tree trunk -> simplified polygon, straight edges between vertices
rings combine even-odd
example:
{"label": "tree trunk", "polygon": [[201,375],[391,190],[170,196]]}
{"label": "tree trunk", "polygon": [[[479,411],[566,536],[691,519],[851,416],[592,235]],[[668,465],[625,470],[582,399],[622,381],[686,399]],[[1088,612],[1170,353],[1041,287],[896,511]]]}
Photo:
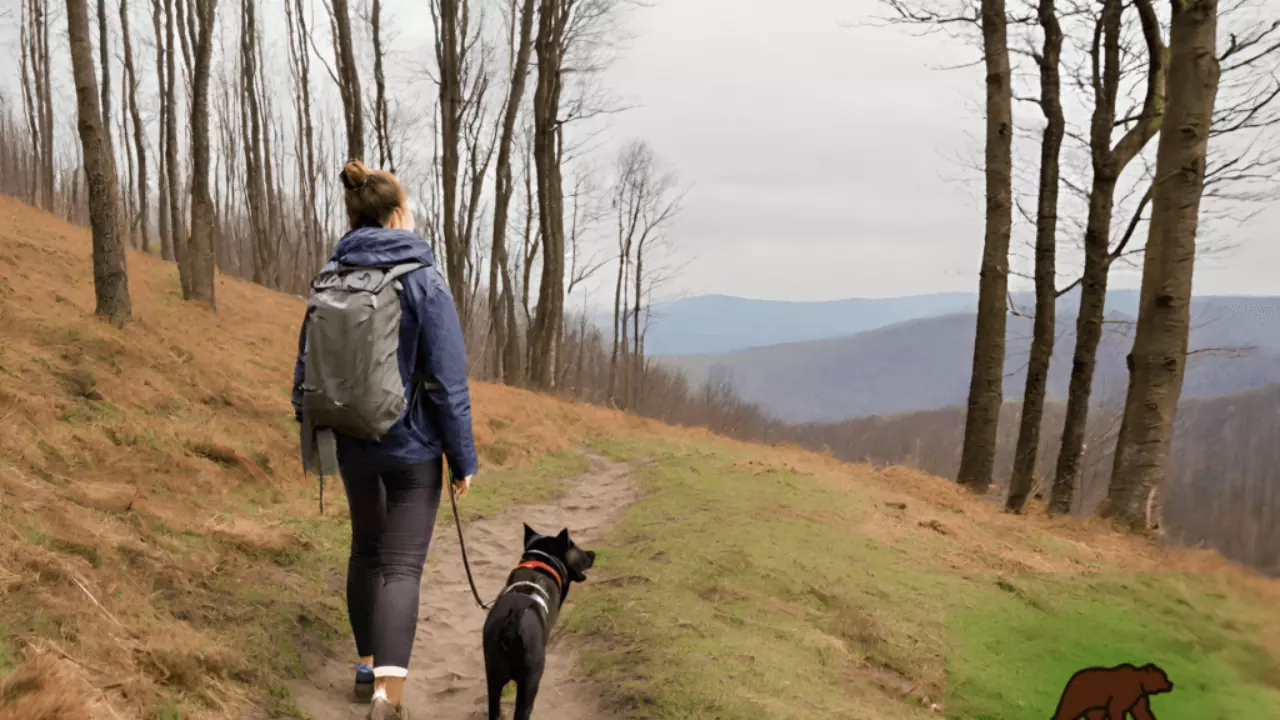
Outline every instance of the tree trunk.
{"label": "tree trunk", "polygon": [[86,0],[67,0],[68,27],[77,104],[78,128],[82,146],[89,193],[90,221],[92,227],[96,314],[108,318],[114,325],[121,326],[131,319],[131,302],[129,294],[125,251],[117,232],[114,165],[110,157],[111,148],[98,103],[98,89],[94,71],[93,53]]}
{"label": "tree trunk", "polygon": [[1113,148],[1111,144],[1112,129],[1116,124],[1116,105],[1120,82],[1122,60],[1120,46],[1123,0],[1105,0],[1092,47],[1096,103],[1091,124],[1091,146],[1094,177],[1090,195],[1085,237],[1085,265],[1081,284],[1077,334],[1062,437],[1048,509],[1050,514],[1065,514],[1071,511],[1083,456],[1097,352],[1102,336],[1110,266],[1123,250],[1123,244],[1112,251],[1109,245],[1117,181],[1124,169],[1160,129],[1164,112],[1166,55],[1158,19],[1150,0],[1135,0],[1147,46],[1149,64],[1146,95],[1141,117]]}
{"label": "tree trunk", "polygon": [[[290,22],[290,35],[293,51],[293,60],[298,73],[299,90],[297,104],[298,142],[301,148],[298,154],[299,183],[304,205],[304,224],[302,248],[307,276],[318,269],[317,255],[321,232],[315,208],[317,202],[315,145],[312,118],[310,83],[310,55],[306,43],[308,33],[302,0],[293,0]],[[297,27],[295,36],[294,25],[295,19]]]}
{"label": "tree trunk", "polygon": [[347,149],[348,159],[364,159],[364,122],[358,68],[354,55],[347,0],[333,0],[332,7],[335,30],[335,39],[340,92],[343,103],[347,137]]}
{"label": "tree trunk", "polygon": [[375,129],[379,147],[380,165],[392,173],[396,171],[389,129],[389,115],[383,66],[384,62],[384,51],[381,32],[382,12],[380,0],[373,0],[371,14],[372,35],[374,52],[374,74],[376,94],[375,103]]}
{"label": "tree trunk", "polygon": [[[612,330],[612,350],[610,358],[608,389],[608,396],[611,403],[616,404],[617,400],[616,390],[617,383],[618,358],[624,329],[620,324],[623,313],[623,296],[624,281],[626,277],[630,251],[629,243],[620,248],[618,259],[618,271],[615,286],[614,308]],[[618,231],[624,231],[621,226]]]}
{"label": "tree trunk", "polygon": [[138,223],[140,225],[142,248],[145,252],[150,250],[149,229],[149,190],[147,174],[146,149],[144,137],[144,128],[137,99],[137,80],[133,57],[128,18],[127,0],[120,0],[120,14],[124,59],[124,72],[127,84],[127,100],[133,133],[134,153],[137,165],[137,183]]}
{"label": "tree trunk", "polygon": [[[171,229],[173,258],[181,266],[188,241],[182,217],[181,196],[184,183],[178,162],[176,80],[174,0],[166,0],[165,27],[165,73],[167,90],[163,99],[165,107],[165,157],[168,192],[169,217]],[[184,295],[188,292],[184,284],[183,291]]]}
{"label": "tree trunk", "polygon": [[1019,431],[1006,509],[1020,513],[1034,483],[1047,383],[1055,340],[1057,211],[1059,187],[1059,158],[1065,130],[1065,120],[1060,97],[1060,58],[1063,39],[1054,0],[1040,0],[1039,20],[1044,33],[1044,54],[1038,60],[1041,76],[1041,105],[1046,121],[1042,145],[1037,216],[1035,270],[1036,307]]}
{"label": "tree trunk", "polygon": [[37,46],[33,2],[23,2],[21,8],[20,31],[20,72],[22,84],[24,106],[32,150],[32,157],[30,169],[28,202],[37,206],[43,201],[41,177],[43,168],[42,153],[42,125],[39,119],[39,91]]}
{"label": "tree trunk", "polygon": [[169,212],[170,207],[168,190],[169,180],[165,154],[167,127],[166,117],[167,105],[164,99],[168,94],[165,79],[165,45],[163,39],[163,9],[160,0],[152,0],[153,13],[152,18],[155,37],[157,78],[159,97],[159,144],[157,148],[158,208],[158,218],[162,259],[174,261],[173,238],[173,230]]}
{"label": "tree trunk", "polygon": [[[272,289],[280,289],[281,268],[284,257],[280,245],[284,232],[281,219],[282,204],[275,199],[277,188],[275,181],[274,162],[271,143],[273,111],[271,105],[271,94],[265,77],[260,71],[256,78],[258,92],[256,96],[260,106],[262,141],[261,163],[263,199],[262,203],[265,213],[266,234],[264,240],[265,256],[269,261],[263,271],[263,285]],[[252,37],[257,67],[262,69],[264,55],[259,34],[255,32]]]}
{"label": "tree trunk", "polygon": [[103,128],[108,130],[107,139],[110,143],[109,129],[111,125],[111,90],[110,78],[108,17],[105,0],[98,0],[97,7],[98,15],[99,47],[100,63],[102,76],[101,91],[101,107]]}
{"label": "tree trunk", "polygon": [[1119,443],[1114,456],[1113,475],[1103,513],[1131,528],[1146,529],[1149,525],[1146,508],[1149,497],[1162,487],[1171,431],[1185,371],[1190,323],[1190,307],[1200,203],[1204,191],[1206,156],[1220,73],[1216,50],[1218,0],[1174,0],[1169,48],[1167,127],[1177,131],[1162,133],[1158,146],[1156,176],[1152,196],[1153,210],[1145,256],[1139,313],[1133,350],[1127,361],[1131,372]]}
{"label": "tree trunk", "polygon": [[210,159],[209,138],[209,113],[208,92],[212,61],[212,46],[215,21],[216,0],[195,0],[192,10],[198,25],[198,36],[196,41],[191,103],[192,191],[191,207],[192,221],[191,241],[185,255],[187,280],[184,284],[184,299],[206,302],[212,309],[216,307],[215,290],[214,207],[209,188]]}
{"label": "tree trunk", "polygon": [[267,190],[263,173],[262,116],[259,100],[259,86],[257,82],[256,25],[256,0],[242,0],[241,62],[242,70],[242,131],[247,179],[246,196],[249,208],[254,263],[252,280],[267,287],[273,274],[271,253],[269,212],[267,206]]}
{"label": "tree trunk", "polygon": [[557,140],[558,114],[562,81],[562,52],[567,21],[564,0],[542,0],[536,44],[538,79],[534,97],[534,159],[537,171],[539,226],[543,248],[543,264],[536,315],[530,334],[531,356],[530,379],[535,387],[545,390],[552,388],[556,369],[555,345],[563,315],[564,291],[564,263],[563,192]]}
{"label": "tree trunk", "polygon": [[506,241],[510,202],[513,194],[512,151],[517,121],[528,75],[532,45],[532,28],[535,11],[534,0],[524,0],[520,11],[518,44],[512,41],[514,51],[509,92],[504,105],[502,127],[498,148],[495,185],[492,258],[501,274],[502,292],[496,297],[492,279],[490,291],[491,312],[500,371],[505,385],[518,385],[522,377],[517,323],[515,313],[515,302]]}
{"label": "tree trunk", "polygon": [[1080,475],[1097,355],[1103,332],[1110,263],[1107,247],[1113,211],[1113,203],[1116,180],[1095,172],[1085,236],[1085,262],[1080,289],[1080,300],[1076,326],[1076,340],[1061,442],[1048,509],[1051,514],[1067,514],[1071,512]]}
{"label": "tree trunk", "polygon": [[41,148],[42,180],[41,191],[43,208],[50,213],[56,212],[56,178],[54,160],[54,134],[55,130],[51,83],[51,66],[49,46],[49,22],[45,0],[32,0],[31,4],[34,36],[35,63],[34,74],[37,93]]}
{"label": "tree trunk", "polygon": [[465,273],[467,254],[458,225],[458,201],[459,159],[462,131],[462,73],[458,33],[460,4],[467,0],[435,0],[439,35],[436,46],[436,52],[440,75],[439,84],[441,153],[442,223],[447,279],[454,296],[461,326],[466,329],[469,319],[466,312],[468,306]]}
{"label": "tree trunk", "polygon": [[982,26],[986,74],[986,231],[981,271],[973,363],[961,462],[957,481],[974,492],[985,492],[992,481],[1000,410],[1003,400],[1003,382],[1008,274],[1008,255],[1012,222],[1012,93],[1004,0],[982,0]]}

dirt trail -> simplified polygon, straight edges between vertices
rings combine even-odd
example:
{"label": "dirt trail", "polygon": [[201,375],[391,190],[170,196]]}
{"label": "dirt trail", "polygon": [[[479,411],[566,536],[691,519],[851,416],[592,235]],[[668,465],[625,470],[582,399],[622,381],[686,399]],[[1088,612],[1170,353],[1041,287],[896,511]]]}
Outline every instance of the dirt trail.
{"label": "dirt trail", "polygon": [[[424,572],[417,633],[405,702],[413,717],[435,720],[473,720],[487,718],[481,634],[485,613],[475,606],[460,559],[456,531],[451,519],[442,514],[435,530],[428,565]],[[590,467],[558,502],[517,507],[496,516],[463,524],[474,579],[483,599],[490,602],[521,554],[523,521],[544,534],[568,527],[576,542],[590,549],[600,541],[601,532],[618,519],[624,508],[638,497],[639,491],[630,474],[634,467],[589,454]],[[572,676],[576,655],[553,637],[534,715],[538,717],[553,717],[563,720],[596,720],[610,716],[602,708],[597,692]],[[369,706],[350,702],[354,650],[338,659],[331,659],[293,687],[298,707],[316,720],[363,720]],[[504,704],[504,717],[510,717],[510,702]],[[565,611],[572,612],[572,598]]]}

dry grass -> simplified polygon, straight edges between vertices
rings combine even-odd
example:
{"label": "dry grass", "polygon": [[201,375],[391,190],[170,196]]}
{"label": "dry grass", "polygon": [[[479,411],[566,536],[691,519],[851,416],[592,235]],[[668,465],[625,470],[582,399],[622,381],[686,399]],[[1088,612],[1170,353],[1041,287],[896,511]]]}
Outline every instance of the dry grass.
{"label": "dry grass", "polygon": [[[344,634],[338,595],[315,597],[330,579],[343,528],[337,520],[315,522],[316,484],[301,472],[288,392],[302,301],[220,276],[216,314],[181,302],[175,267],[150,256],[128,256],[135,321],[121,331],[94,320],[88,233],[7,198],[0,198],[0,629],[0,672],[17,668],[4,692],[0,718],[230,717],[253,707],[288,712],[269,662],[288,663]],[[754,476],[783,469],[849,493],[906,506],[861,517],[859,532],[891,546],[923,536],[946,540],[935,562],[961,571],[1053,573],[1119,569],[1213,573],[1226,588],[1280,601],[1280,584],[1239,569],[1210,552],[1169,549],[1116,532],[1096,521],[1010,516],[942,480],[909,470],[851,465],[792,447],[766,448],[499,386],[477,383],[472,390],[476,433],[484,469],[514,467],[597,436],[658,437],[691,449],[708,442],[729,449],[738,469]],[[851,611],[833,634],[875,650],[885,639]],[[786,510],[808,522],[835,524],[823,507],[796,507]],[[1275,623],[1262,623],[1258,640],[1280,650],[1280,632]],[[873,683],[893,686],[892,669],[867,670]]]}
{"label": "dry grass", "polygon": [[[265,640],[242,629],[260,615],[274,612],[284,625],[271,642],[309,647],[342,622],[331,603],[305,604],[307,562],[321,551],[293,520],[316,515],[315,479],[302,475],[288,394],[302,301],[231,278],[219,277],[217,313],[182,303],[175,266],[132,252],[128,260],[135,321],[121,331],[95,320],[88,232],[8,198],[0,198],[0,429],[0,672],[22,664],[22,650],[37,643],[60,655],[80,690],[52,693],[60,697],[78,696],[96,717],[147,717],[180,706],[184,716],[224,717],[234,709],[269,701],[270,674],[256,664],[271,653],[254,653],[245,643]],[[477,441],[485,470],[519,465],[550,452],[576,447],[588,433],[655,428],[653,423],[506,388],[476,384],[473,400]],[[298,590],[298,604],[267,608],[251,588],[275,585]],[[45,678],[47,666],[23,669]]]}

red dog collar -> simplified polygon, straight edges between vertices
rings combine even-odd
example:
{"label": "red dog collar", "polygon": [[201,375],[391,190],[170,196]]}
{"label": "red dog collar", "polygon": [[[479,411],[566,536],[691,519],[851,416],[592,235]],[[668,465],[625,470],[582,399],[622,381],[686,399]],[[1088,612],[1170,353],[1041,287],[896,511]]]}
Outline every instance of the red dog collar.
{"label": "red dog collar", "polygon": [[556,580],[558,587],[563,588],[563,583],[559,573],[550,566],[539,561],[533,560],[528,560],[519,564],[517,568],[541,569],[546,571]]}

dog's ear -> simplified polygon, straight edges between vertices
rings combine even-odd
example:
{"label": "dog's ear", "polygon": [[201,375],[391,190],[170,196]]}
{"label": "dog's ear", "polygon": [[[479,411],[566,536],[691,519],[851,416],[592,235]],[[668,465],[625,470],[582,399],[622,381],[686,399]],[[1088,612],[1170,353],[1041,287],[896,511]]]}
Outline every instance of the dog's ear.
{"label": "dog's ear", "polygon": [[569,548],[574,547],[574,544],[569,535],[568,529],[564,527],[555,538],[557,549],[563,554],[568,552]]}
{"label": "dog's ear", "polygon": [[524,534],[524,547],[528,548],[532,541],[538,537],[538,533],[533,530],[527,523],[523,524]]}

